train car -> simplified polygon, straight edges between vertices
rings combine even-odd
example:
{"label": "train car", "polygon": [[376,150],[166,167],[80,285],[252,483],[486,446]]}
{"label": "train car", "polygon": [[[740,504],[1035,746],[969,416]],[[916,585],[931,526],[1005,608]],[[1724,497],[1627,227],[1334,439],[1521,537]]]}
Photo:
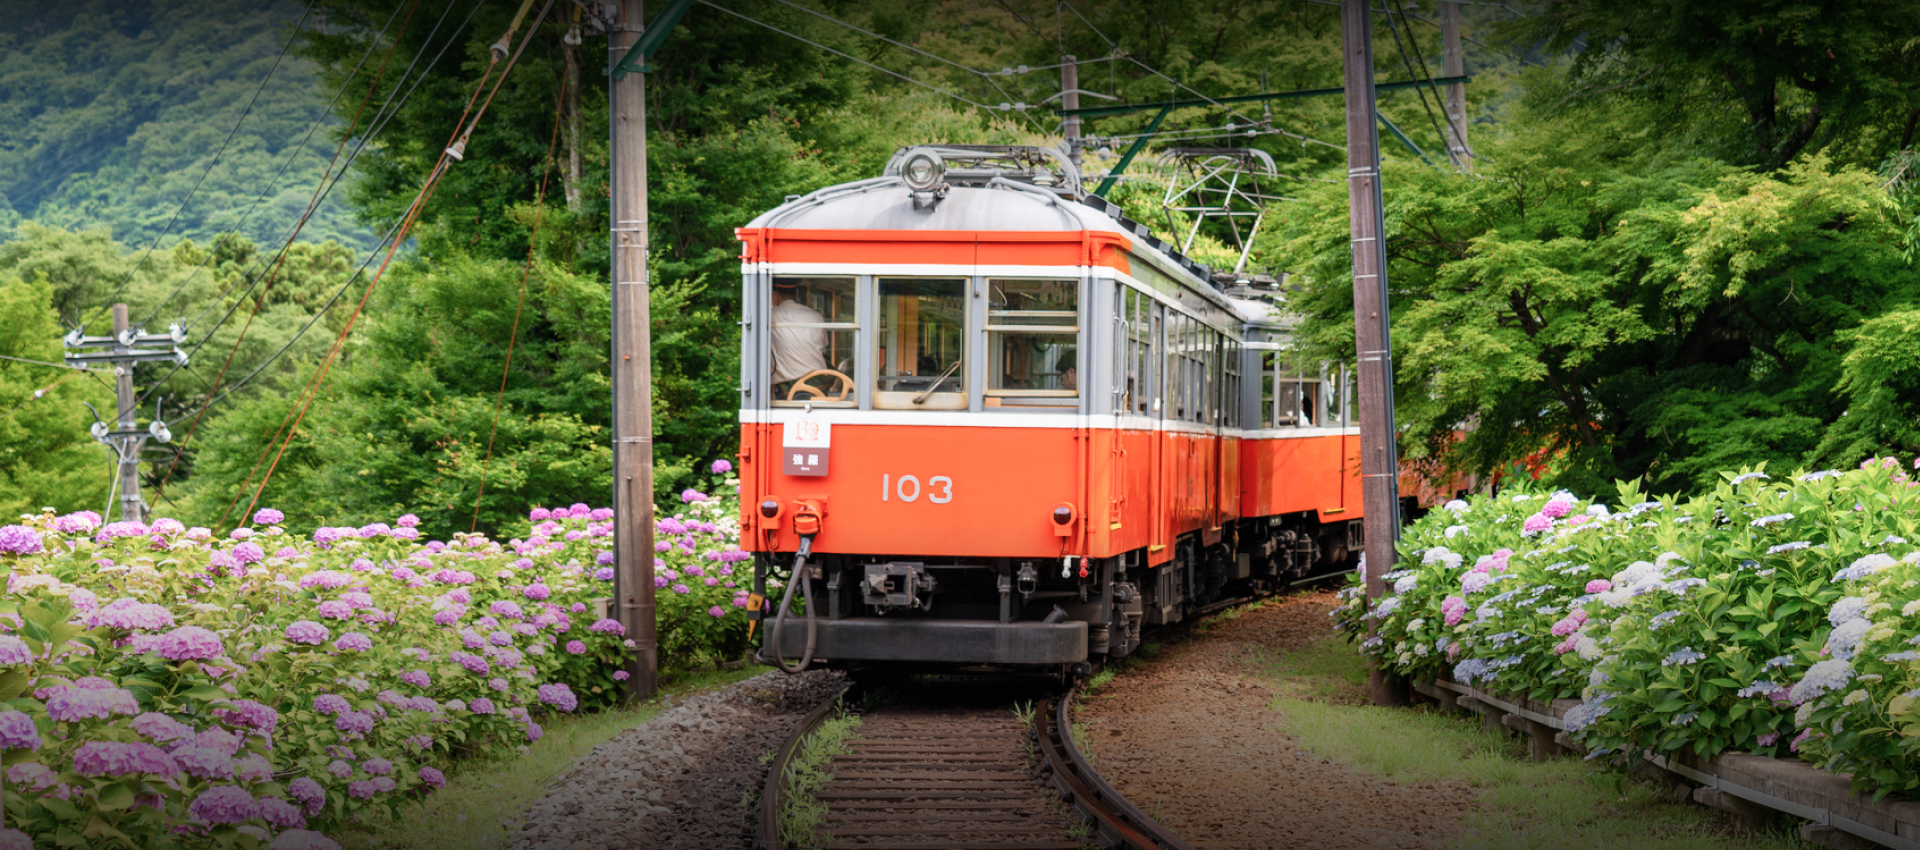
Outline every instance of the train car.
{"label": "train car", "polygon": [[742,546],[754,552],[756,591],[770,601],[762,654],[784,667],[1077,668],[1134,651],[1145,628],[1190,619],[1230,595],[1272,589],[1293,576],[1344,562],[1360,548],[1359,442],[1348,370],[1335,364],[1311,376],[1290,371],[1285,351],[1289,322],[1270,295],[1221,279],[1084,189],[1070,160],[1048,148],[945,146],[901,149],[880,176],[794,197],[741,228],[743,291],[741,407]]}

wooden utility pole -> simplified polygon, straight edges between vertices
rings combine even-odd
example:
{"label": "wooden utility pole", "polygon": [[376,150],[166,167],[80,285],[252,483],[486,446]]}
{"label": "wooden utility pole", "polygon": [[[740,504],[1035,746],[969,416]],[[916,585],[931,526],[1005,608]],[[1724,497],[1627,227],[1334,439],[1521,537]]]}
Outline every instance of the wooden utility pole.
{"label": "wooden utility pole", "polygon": [[[151,334],[131,328],[127,304],[114,304],[111,308],[114,332],[109,336],[87,336],[78,329],[63,338],[65,364],[79,369],[110,364],[116,377],[116,407],[112,424],[96,421],[91,430],[94,437],[115,452],[118,458],[115,485],[120,492],[120,520],[145,523],[147,510],[141,496],[138,472],[139,456],[148,438],[164,444],[171,439],[165,422],[157,418],[144,430],[137,426],[135,411],[138,400],[133,388],[133,369],[136,363],[169,361],[184,367],[188,356],[177,347],[185,338],[185,329],[178,324],[171,326],[166,334]],[[168,345],[165,350],[142,347],[151,345]],[[87,351],[83,349],[106,349],[101,351]]]}
{"label": "wooden utility pole", "polygon": [[[1062,87],[1062,109],[1070,111],[1079,108],[1079,90],[1078,86],[1076,56],[1066,54],[1062,59],[1061,73]],[[1082,165],[1081,141],[1082,137],[1082,120],[1080,116],[1068,113],[1064,117],[1064,135],[1066,151],[1071,161],[1078,170]]]}
{"label": "wooden utility pole", "polygon": [[573,13],[572,25],[562,40],[562,51],[565,68],[565,130],[567,149],[567,167],[563,175],[563,193],[568,210],[576,212],[580,209],[582,169],[580,153],[582,125],[580,110],[579,90],[581,69],[579,54],[582,39],[580,23],[580,11],[577,6]]}
{"label": "wooden utility pole", "polygon": [[[114,446],[119,456],[118,469],[121,508],[120,520],[145,523],[145,507],[141,496],[138,469],[139,455],[145,440],[138,436],[127,436],[118,440]],[[116,431],[138,434],[134,408],[137,403],[133,387],[133,362],[115,363],[116,383]],[[125,337],[131,329],[128,306],[123,303],[112,304],[113,332],[116,339]]]}
{"label": "wooden utility pole", "polygon": [[[634,646],[626,664],[628,699],[650,698],[657,690],[657,647],[654,574],[650,336],[649,312],[647,182],[644,69],[632,71],[611,80],[611,187],[612,369],[614,441],[613,452],[617,615]],[[619,22],[609,34],[609,68],[639,42],[645,25],[641,0],[620,0]]]}
{"label": "wooden utility pole", "polygon": [[[1393,569],[1399,524],[1397,450],[1394,427],[1386,262],[1371,35],[1370,0],[1342,0],[1342,28],[1356,341],[1361,429],[1361,466],[1364,515],[1366,584],[1369,600],[1379,600],[1386,592],[1385,574]],[[1376,705],[1396,705],[1405,701],[1396,685],[1377,667],[1372,672],[1372,692]]]}
{"label": "wooden utility pole", "polygon": [[[1464,82],[1450,82],[1445,85],[1445,111],[1447,118],[1447,137],[1449,159],[1456,169],[1471,172],[1473,163],[1468,138]],[[1444,0],[1440,4],[1440,18],[1443,42],[1443,75],[1450,78],[1463,77],[1465,73],[1461,34],[1461,3]]]}

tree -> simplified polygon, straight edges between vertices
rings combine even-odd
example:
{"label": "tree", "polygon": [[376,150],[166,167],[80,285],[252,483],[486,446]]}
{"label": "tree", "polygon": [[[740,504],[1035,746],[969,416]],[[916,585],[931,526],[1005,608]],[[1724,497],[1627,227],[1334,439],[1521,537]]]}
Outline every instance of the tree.
{"label": "tree", "polygon": [[[1920,277],[1902,254],[1902,229],[1874,175],[1812,158],[1766,176],[1711,160],[1637,149],[1635,132],[1646,110],[1630,103],[1610,108],[1587,107],[1557,123],[1516,121],[1511,135],[1477,142],[1489,162],[1470,177],[1408,165],[1388,168],[1386,179],[1398,418],[1405,450],[1413,457],[1437,457],[1458,471],[1490,472],[1539,451],[1553,454],[1558,482],[1593,492],[1610,480],[1646,476],[1665,490],[1713,484],[1717,470],[1768,460],[1789,467],[1815,456],[1823,435],[1847,407],[1837,393],[1846,331],[1920,295]],[[1301,332],[1307,355],[1346,360],[1352,353],[1352,308],[1344,187],[1326,187],[1287,217],[1286,248],[1310,281],[1293,305],[1309,317]]]}
{"label": "tree", "polygon": [[1920,56],[1912,48],[1920,34],[1920,2],[1909,0],[1831,0],[1814,4],[1789,0],[1663,0],[1626,4],[1601,0],[1568,0],[1535,5],[1532,16],[1513,23],[1509,30],[1524,39],[1544,39],[1558,49],[1585,42],[1574,63],[1574,79],[1585,84],[1577,97],[1628,96],[1659,103],[1668,138],[1692,134],[1722,138],[1728,160],[1771,170],[1782,168],[1801,154],[1831,148],[1839,161],[1870,166],[1913,143],[1920,116]]}
{"label": "tree", "polygon": [[[92,376],[14,360],[0,360],[0,516],[13,516],[47,507],[66,512],[84,509],[103,510],[113,476],[111,452],[92,438],[88,429],[94,420],[83,404],[89,402],[104,415],[112,415],[113,392]],[[53,287],[43,279],[25,281],[14,275],[0,274],[0,313],[9,319],[0,325],[0,355],[54,362],[61,361],[60,329],[53,306]]]}

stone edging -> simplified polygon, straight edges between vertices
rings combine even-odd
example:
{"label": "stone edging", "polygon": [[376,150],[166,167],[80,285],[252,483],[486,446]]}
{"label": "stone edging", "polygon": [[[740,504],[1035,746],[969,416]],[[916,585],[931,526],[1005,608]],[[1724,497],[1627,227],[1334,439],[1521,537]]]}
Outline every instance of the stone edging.
{"label": "stone edging", "polygon": [[[1695,801],[1731,812],[1752,823],[1778,812],[1811,822],[1801,830],[1802,837],[1830,847],[1859,847],[1864,842],[1900,850],[1920,850],[1920,803],[1885,799],[1878,802],[1850,792],[1850,776],[1826,771],[1800,761],[1726,752],[1706,761],[1685,752],[1670,757],[1650,756],[1648,767],[1698,786],[1690,794]],[[1585,752],[1565,734],[1561,717],[1579,701],[1557,700],[1551,703],[1488,693],[1444,679],[1413,683],[1415,690],[1446,707],[1481,713],[1489,730],[1499,725],[1529,736],[1532,756],[1540,761],[1564,752]]]}

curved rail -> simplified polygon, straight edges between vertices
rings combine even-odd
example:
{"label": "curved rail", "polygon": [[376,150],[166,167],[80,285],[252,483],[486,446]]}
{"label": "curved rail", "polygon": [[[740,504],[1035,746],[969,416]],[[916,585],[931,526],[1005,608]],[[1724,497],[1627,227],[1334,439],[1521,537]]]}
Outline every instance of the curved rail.
{"label": "curved rail", "polygon": [[1041,769],[1064,800],[1089,821],[1099,836],[1101,846],[1131,850],[1190,850],[1194,849],[1137,808],[1095,772],[1072,740],[1071,703],[1079,685],[1074,685],[1043,710],[1035,712],[1031,732],[1043,760]]}
{"label": "curved rail", "polygon": [[820,726],[837,703],[840,691],[825,699],[800,721],[771,762],[761,798],[760,826],[758,846],[764,850],[783,850],[785,845],[780,832],[780,815],[784,806],[786,785],[785,768],[804,739]]}

